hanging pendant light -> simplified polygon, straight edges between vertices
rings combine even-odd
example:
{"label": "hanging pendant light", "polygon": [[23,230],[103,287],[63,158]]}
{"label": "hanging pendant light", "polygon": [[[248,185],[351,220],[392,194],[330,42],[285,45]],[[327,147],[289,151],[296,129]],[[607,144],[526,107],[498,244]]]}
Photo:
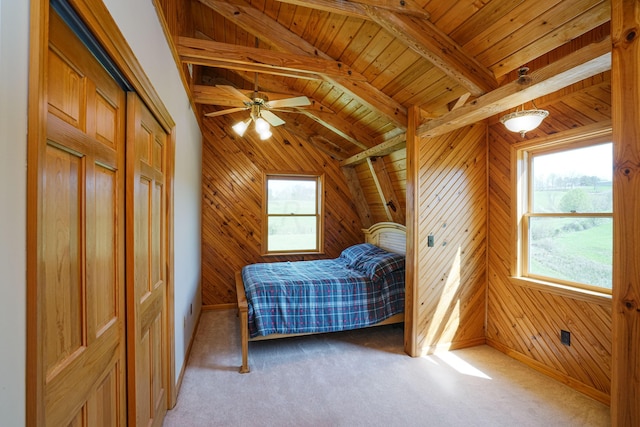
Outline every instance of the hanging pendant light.
{"label": "hanging pendant light", "polygon": [[[541,123],[550,113],[546,110],[538,109],[532,101],[533,109],[525,110],[523,104],[520,110],[507,114],[500,118],[501,121],[509,131],[520,133],[523,138],[526,133],[538,127]],[[521,67],[519,70],[519,74],[518,83],[523,84],[529,83],[531,79],[525,74],[529,71],[527,67]]]}
{"label": "hanging pendant light", "polygon": [[534,105],[534,109],[527,110],[522,109],[506,115],[501,118],[500,120],[509,131],[520,133],[523,138],[526,133],[537,128],[546,117],[548,116],[549,112],[545,110],[537,109]]}

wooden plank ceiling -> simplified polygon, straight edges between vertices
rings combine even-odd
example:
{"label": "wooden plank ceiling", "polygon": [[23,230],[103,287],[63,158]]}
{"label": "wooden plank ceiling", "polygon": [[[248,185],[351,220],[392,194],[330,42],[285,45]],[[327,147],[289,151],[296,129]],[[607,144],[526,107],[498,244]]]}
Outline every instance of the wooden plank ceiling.
{"label": "wooden plank ceiling", "polygon": [[[181,0],[177,25],[180,36],[175,39],[180,60],[190,68],[192,101],[197,105],[201,120],[217,120],[204,114],[236,107],[239,103],[226,86],[233,86],[252,99],[256,85],[261,97],[273,100],[305,95],[311,102],[310,106],[276,111],[287,130],[347,165],[355,165],[404,147],[408,107],[420,106],[423,120],[419,135],[434,136],[514,108],[610,68],[609,0],[465,0],[444,2],[439,0],[304,0]],[[529,66],[530,83],[516,84],[518,68]],[[249,117],[248,110],[229,114],[232,120],[220,121],[226,126]],[[578,51],[564,48],[581,36],[590,41]]]}

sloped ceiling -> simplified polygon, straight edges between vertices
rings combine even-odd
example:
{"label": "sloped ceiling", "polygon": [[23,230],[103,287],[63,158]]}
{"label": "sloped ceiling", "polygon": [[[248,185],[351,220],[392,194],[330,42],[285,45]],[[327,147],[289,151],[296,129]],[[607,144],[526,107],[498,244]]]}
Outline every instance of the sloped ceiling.
{"label": "sloped ceiling", "polygon": [[[422,122],[417,134],[425,136],[437,135],[517,107],[579,81],[610,69],[609,2],[598,0],[466,0],[445,2],[438,0],[356,0],[348,1],[312,0],[183,0],[179,8],[177,48],[180,59],[192,74],[191,96],[203,120],[221,120],[203,114],[230,108],[224,86],[233,86],[251,98],[255,87],[270,100],[306,95],[311,101],[311,106],[276,114],[286,121],[283,129],[300,137],[347,165],[364,161],[367,157],[386,154],[404,146],[407,127],[407,110],[414,105],[420,107]],[[222,116],[221,124],[228,126],[249,116],[246,110]],[[530,79],[524,84],[517,82],[518,68],[528,66]]]}

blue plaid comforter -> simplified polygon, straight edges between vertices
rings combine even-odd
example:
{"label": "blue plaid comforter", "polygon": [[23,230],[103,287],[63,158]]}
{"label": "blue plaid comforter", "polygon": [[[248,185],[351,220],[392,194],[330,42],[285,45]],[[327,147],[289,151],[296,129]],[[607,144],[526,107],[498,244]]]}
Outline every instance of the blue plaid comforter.
{"label": "blue plaid comforter", "polygon": [[[359,328],[375,324],[404,310],[404,256],[387,252],[368,244],[363,244],[345,250],[338,259],[253,264],[243,267],[242,274],[248,305],[249,332],[251,337],[261,335],[329,332]],[[346,254],[349,249],[353,252],[358,252],[357,256],[351,258]]]}

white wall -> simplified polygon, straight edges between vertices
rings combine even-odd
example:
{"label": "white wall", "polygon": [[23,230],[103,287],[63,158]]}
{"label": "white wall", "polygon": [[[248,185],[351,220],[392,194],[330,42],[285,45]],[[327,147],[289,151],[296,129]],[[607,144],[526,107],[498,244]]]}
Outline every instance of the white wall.
{"label": "white wall", "polygon": [[[175,192],[174,205],[175,220],[174,225],[175,315],[175,346],[176,380],[185,361],[185,353],[201,306],[200,277],[200,250],[201,134],[194,114],[192,110],[177,68],[151,0],[103,0],[105,4],[117,23],[120,29],[176,124]],[[192,303],[193,313],[189,314]]]}
{"label": "white wall", "polygon": [[29,1],[0,0],[0,423],[4,426],[23,426],[25,422],[26,290],[26,157],[28,64]]}
{"label": "white wall", "polygon": [[[4,427],[23,426],[25,422],[26,296],[26,154],[29,32],[29,1],[0,0],[0,344],[0,422]],[[200,311],[200,217],[201,135],[156,15],[151,0],[107,0],[105,3],[115,19],[176,124],[175,217],[174,229],[176,342],[175,346],[176,378],[182,368],[187,345],[193,333],[194,321]],[[183,320],[186,315],[187,326],[183,329]],[[189,315],[190,304],[193,304],[193,314]]]}

